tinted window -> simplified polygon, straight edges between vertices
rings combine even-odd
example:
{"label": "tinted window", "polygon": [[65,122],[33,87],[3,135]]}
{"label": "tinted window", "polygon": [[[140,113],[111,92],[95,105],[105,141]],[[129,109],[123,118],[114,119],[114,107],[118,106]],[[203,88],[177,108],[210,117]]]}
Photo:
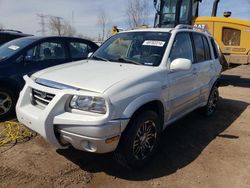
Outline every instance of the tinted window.
{"label": "tinted window", "polygon": [[182,0],[182,2],[180,10],[180,24],[188,24],[189,22],[189,12],[191,1],[189,0]]}
{"label": "tinted window", "polygon": [[62,43],[56,42],[44,42],[38,45],[37,45],[29,50],[28,50],[26,55],[30,57],[28,58],[33,61],[40,61],[56,59],[65,59],[65,53],[64,46]]}
{"label": "tinted window", "polygon": [[205,56],[206,60],[211,60],[211,56],[210,49],[207,38],[204,36],[202,36],[203,40],[204,47],[205,51]]}
{"label": "tinted window", "polygon": [[178,58],[183,58],[191,60],[193,63],[193,54],[192,45],[190,37],[191,36],[187,33],[180,33],[178,34],[177,34],[176,38],[175,38],[169,58],[170,62]]}
{"label": "tinted window", "polygon": [[206,60],[206,56],[203,43],[202,36],[202,35],[194,33],[193,34],[193,39],[195,47],[195,51],[196,59],[197,62],[201,62]]}
{"label": "tinted window", "polygon": [[216,44],[214,40],[211,38],[211,42],[214,54],[216,60],[219,56],[218,49]]}
{"label": "tinted window", "polygon": [[176,6],[177,0],[163,0],[162,3],[163,8],[162,9],[162,18],[161,22],[162,22],[161,24],[165,27],[174,27],[175,21],[176,10]]}
{"label": "tinted window", "polygon": [[70,42],[70,47],[69,45],[70,49],[71,57],[74,58],[84,58],[88,57],[88,53],[91,52],[91,48],[85,43],[79,42]]}

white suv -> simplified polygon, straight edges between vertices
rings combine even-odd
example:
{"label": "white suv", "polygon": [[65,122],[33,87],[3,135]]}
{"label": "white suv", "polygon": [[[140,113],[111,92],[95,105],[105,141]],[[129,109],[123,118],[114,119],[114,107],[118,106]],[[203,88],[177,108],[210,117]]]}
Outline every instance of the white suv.
{"label": "white suv", "polygon": [[24,77],[26,84],[21,93],[16,108],[18,120],[29,128],[40,134],[52,144],[58,148],[65,148],[71,145],[77,149],[97,153],[105,153],[114,151],[120,162],[130,167],[139,167],[145,164],[157,150],[162,131],[171,123],[197,108],[201,108],[206,115],[211,115],[215,110],[219,95],[218,89],[221,66],[219,62],[217,47],[213,39],[209,34],[182,26],[171,29],[147,29],[122,32],[110,38],[87,60],[58,66],[43,70],[29,77]]}

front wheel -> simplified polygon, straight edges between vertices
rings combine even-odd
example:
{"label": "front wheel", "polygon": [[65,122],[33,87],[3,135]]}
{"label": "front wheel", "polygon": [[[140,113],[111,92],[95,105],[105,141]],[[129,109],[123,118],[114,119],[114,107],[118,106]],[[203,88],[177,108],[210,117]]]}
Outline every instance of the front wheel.
{"label": "front wheel", "polygon": [[157,151],[161,135],[162,127],[160,119],[157,113],[150,111],[145,111],[140,113],[132,119],[127,128],[123,134],[119,145],[117,150],[115,153],[115,157],[118,162],[122,165],[129,168],[139,168],[146,164],[153,156],[153,154]]}
{"label": "front wheel", "polygon": [[218,87],[214,86],[211,91],[207,102],[206,106],[205,106],[201,109],[202,113],[206,116],[211,116],[215,111],[217,107],[217,105],[219,98],[219,94]]}

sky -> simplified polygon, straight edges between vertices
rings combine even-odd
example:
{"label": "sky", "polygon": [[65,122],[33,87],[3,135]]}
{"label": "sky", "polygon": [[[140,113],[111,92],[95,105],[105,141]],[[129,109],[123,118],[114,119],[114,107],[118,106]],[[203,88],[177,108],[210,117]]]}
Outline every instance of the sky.
{"label": "sky", "polygon": [[[98,13],[102,10],[104,10],[108,16],[110,22],[108,26],[111,30],[112,25],[117,25],[122,28],[126,29],[128,27],[128,23],[126,15],[126,9],[128,0],[0,0],[0,23],[6,28],[19,30],[26,33],[37,35],[42,35],[38,32],[41,28],[39,24],[40,20],[37,16],[37,14],[60,16],[72,24],[78,32],[85,36],[93,38],[97,38],[101,32],[101,28],[97,24]],[[232,17],[241,19],[250,20],[250,0],[221,0],[218,9],[218,16],[222,16],[224,11],[232,11]],[[213,0],[203,0],[200,9],[200,15],[211,15]],[[155,10],[153,4],[153,0],[148,0],[150,9],[150,15],[149,22],[152,27],[153,24]],[[50,34],[48,30],[46,34]]]}

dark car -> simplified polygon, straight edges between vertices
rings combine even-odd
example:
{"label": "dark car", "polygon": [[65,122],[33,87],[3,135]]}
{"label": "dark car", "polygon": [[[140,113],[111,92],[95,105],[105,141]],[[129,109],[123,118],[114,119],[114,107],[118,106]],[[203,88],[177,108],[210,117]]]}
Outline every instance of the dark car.
{"label": "dark car", "polygon": [[15,104],[20,91],[24,85],[23,76],[27,74],[30,75],[35,72],[43,69],[49,67],[61,64],[78,60],[86,59],[89,53],[96,51],[98,47],[95,43],[88,40],[78,38],[68,37],[26,37],[24,38],[20,38],[6,43],[0,47],[0,119],[3,119],[9,116],[14,110]]}
{"label": "dark car", "polygon": [[5,43],[15,39],[23,37],[32,36],[32,35],[22,33],[21,31],[11,30],[0,29],[0,46]]}

